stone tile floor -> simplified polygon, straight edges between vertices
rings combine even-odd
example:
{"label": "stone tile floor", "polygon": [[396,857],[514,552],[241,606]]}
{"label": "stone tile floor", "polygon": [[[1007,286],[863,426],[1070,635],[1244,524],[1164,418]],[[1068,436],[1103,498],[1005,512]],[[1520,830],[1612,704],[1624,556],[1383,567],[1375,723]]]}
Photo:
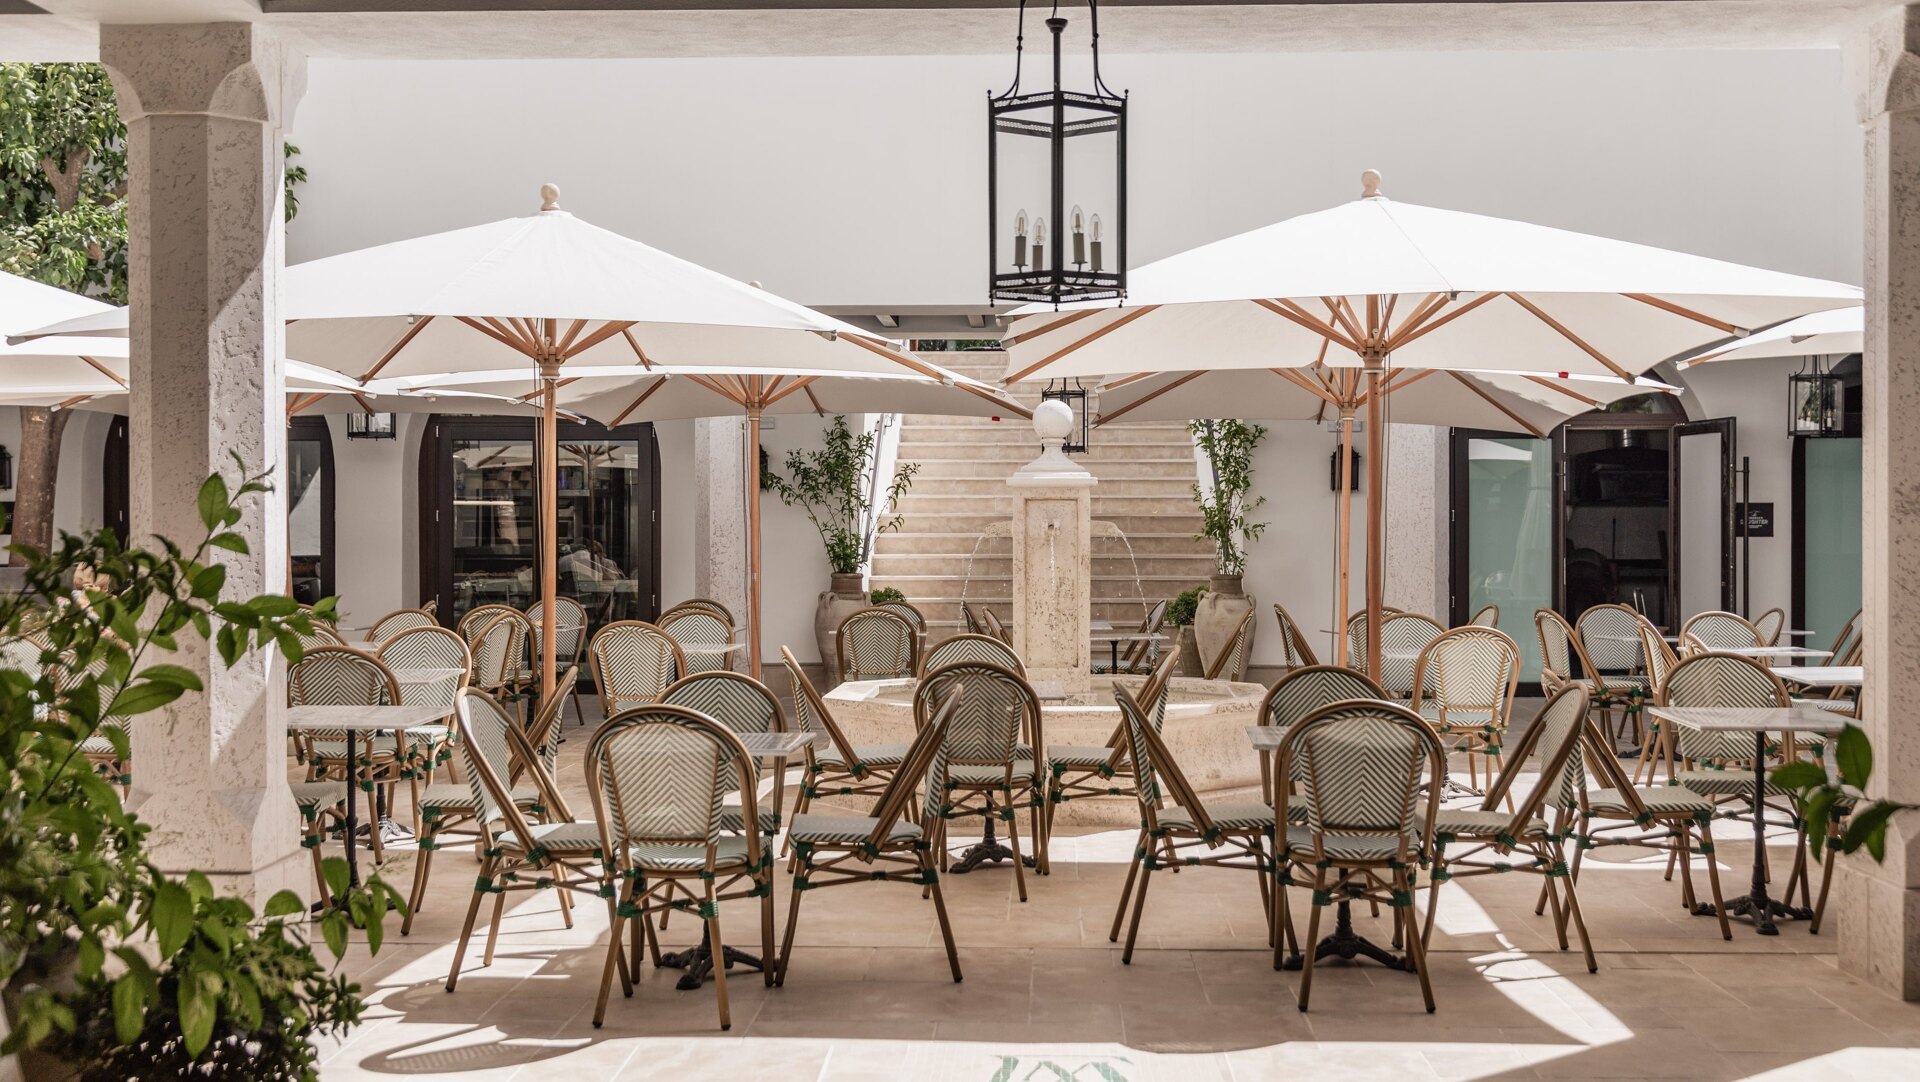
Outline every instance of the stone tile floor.
{"label": "stone tile floor", "polygon": [[[1766,939],[1736,921],[1732,943],[1719,939],[1714,920],[1686,915],[1658,860],[1626,860],[1617,849],[1585,864],[1580,891],[1601,969],[1595,975],[1553,943],[1550,919],[1532,915],[1536,877],[1495,876],[1442,888],[1430,968],[1439,1010],[1425,1014],[1414,976],[1363,964],[1326,964],[1316,971],[1311,1013],[1296,1009],[1298,974],[1273,971],[1256,887],[1248,874],[1205,868],[1155,876],[1132,965],[1106,937],[1133,842],[1131,830],[1055,838],[1051,877],[1028,877],[1029,903],[1014,901],[1007,867],[943,877],[966,980],[951,982],[930,904],[905,884],[866,883],[806,895],[788,983],[772,990],[744,967],[731,974],[732,1031],[719,1031],[713,989],[677,992],[678,971],[644,967],[632,999],[613,995],[604,1029],[590,1024],[606,943],[606,910],[590,899],[564,928],[553,892],[511,895],[493,965],[479,967],[477,940],[454,994],[443,988],[472,881],[471,850],[449,848],[436,859],[430,893],[410,937],[391,934],[376,958],[357,947],[344,968],[369,996],[367,1023],[328,1043],[323,1077],[340,1081],[401,1077],[473,1080],[712,1078],[977,1080],[991,1082],[1271,1079],[1305,1073],[1343,1079],[1495,1078],[1883,1079],[1920,1078],[1920,1004],[1903,1004],[1840,973],[1833,964],[1834,926],[1815,937],[1793,922]],[[1737,895],[1752,853],[1740,825],[1721,830],[1722,884]],[[724,905],[722,930],[736,945],[758,952],[754,904]],[[677,915],[663,937],[663,948],[697,941],[697,922]],[[579,738],[563,745],[562,781],[579,787]],[[409,881],[412,853],[389,852],[390,876]],[[1391,932],[1358,909],[1358,929],[1383,943]],[[782,868],[775,912],[784,931],[788,899]],[[1792,852],[1785,836],[1773,848],[1782,869]]]}

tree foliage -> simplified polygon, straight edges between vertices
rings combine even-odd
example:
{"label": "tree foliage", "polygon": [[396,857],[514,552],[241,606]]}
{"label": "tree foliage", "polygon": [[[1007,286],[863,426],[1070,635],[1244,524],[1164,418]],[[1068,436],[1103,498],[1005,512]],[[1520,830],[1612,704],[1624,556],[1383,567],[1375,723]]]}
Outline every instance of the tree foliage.
{"label": "tree foliage", "polygon": [[42,64],[0,63],[0,269],[59,287],[122,303],[126,302],[126,129],[119,116],[112,86],[104,68],[94,64]]}
{"label": "tree foliage", "polygon": [[[836,416],[819,451],[789,451],[785,465],[790,478],[769,471],[763,472],[763,485],[778,495],[786,505],[802,507],[822,539],[833,571],[840,574],[858,572],[865,554],[866,529],[877,508],[869,497],[869,484],[877,465],[878,440],[874,432],[864,431],[855,437],[844,416]],[[886,491],[883,506],[892,507],[910,486],[920,467],[917,463],[899,463]],[[893,514],[872,525],[875,533],[898,527],[900,517]]]}
{"label": "tree foliage", "polygon": [[1268,431],[1265,427],[1235,420],[1190,421],[1189,429],[1211,468],[1212,487],[1192,486],[1193,497],[1202,514],[1202,531],[1197,537],[1213,541],[1216,551],[1216,571],[1223,575],[1244,575],[1249,545],[1263,533],[1266,523],[1251,521],[1250,514],[1266,501],[1252,494],[1252,455]]}

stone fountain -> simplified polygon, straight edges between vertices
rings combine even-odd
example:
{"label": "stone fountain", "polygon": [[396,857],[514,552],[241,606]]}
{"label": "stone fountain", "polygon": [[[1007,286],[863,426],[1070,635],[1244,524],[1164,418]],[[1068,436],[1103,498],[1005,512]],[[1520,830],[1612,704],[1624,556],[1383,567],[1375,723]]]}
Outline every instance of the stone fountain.
{"label": "stone fountain", "polygon": [[[1100,745],[1113,735],[1121,717],[1111,694],[1115,685],[1137,692],[1145,677],[1093,675],[1091,661],[1092,543],[1096,533],[1117,532],[1109,522],[1097,531],[1091,517],[1091,498],[1098,479],[1067,457],[1060,448],[1073,423],[1065,404],[1043,400],[1033,419],[1044,453],[1008,478],[1015,505],[1008,532],[1012,542],[1013,634],[1029,680],[1043,699],[1044,739],[1050,745]],[[1253,797],[1259,790],[1258,764],[1243,730],[1256,723],[1265,688],[1260,684],[1176,678],[1171,682],[1163,736],[1195,788],[1209,801]],[[844,682],[825,697],[848,739],[857,743],[903,743],[911,738],[915,679]],[[1058,808],[1058,823],[1123,827],[1138,824],[1139,812],[1133,799],[1074,800]]]}

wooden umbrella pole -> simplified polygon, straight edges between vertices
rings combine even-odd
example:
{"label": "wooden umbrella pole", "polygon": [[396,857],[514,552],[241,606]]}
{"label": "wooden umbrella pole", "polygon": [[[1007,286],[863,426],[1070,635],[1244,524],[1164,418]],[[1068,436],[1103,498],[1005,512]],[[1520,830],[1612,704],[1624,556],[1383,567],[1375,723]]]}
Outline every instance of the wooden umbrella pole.
{"label": "wooden umbrella pole", "polygon": [[542,604],[540,654],[540,693],[542,700],[557,687],[557,432],[556,420],[558,367],[543,364],[541,370],[542,410],[540,427],[541,455],[544,466],[540,472],[538,499],[542,534],[539,539],[541,596]]}
{"label": "wooden umbrella pole", "polygon": [[[755,386],[756,397],[747,409],[747,469],[749,545],[750,560],[749,573],[749,653],[750,675],[756,679],[760,678],[762,645],[761,640],[762,597],[761,574],[761,529],[760,464],[759,455],[762,410]],[[760,382],[761,377],[754,377],[755,385]]]}
{"label": "wooden umbrella pole", "polygon": [[1339,414],[1340,436],[1339,504],[1336,543],[1337,548],[1336,603],[1334,628],[1336,665],[1349,665],[1349,648],[1346,627],[1349,615],[1351,547],[1352,469],[1354,411],[1350,401],[1341,403]]}
{"label": "wooden umbrella pole", "polygon": [[1384,372],[1376,368],[1368,372],[1368,386],[1366,430],[1368,447],[1366,509],[1368,535],[1366,577],[1367,633],[1366,651],[1367,672],[1377,683],[1381,678],[1381,614],[1383,603],[1384,548],[1384,516],[1381,413],[1381,382]]}

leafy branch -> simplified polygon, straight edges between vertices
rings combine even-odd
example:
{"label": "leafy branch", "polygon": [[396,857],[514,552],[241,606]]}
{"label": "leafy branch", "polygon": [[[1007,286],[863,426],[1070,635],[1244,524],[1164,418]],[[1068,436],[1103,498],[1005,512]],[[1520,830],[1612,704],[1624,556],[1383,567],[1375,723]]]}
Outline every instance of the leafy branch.
{"label": "leafy branch", "polygon": [[1236,420],[1207,420],[1189,422],[1189,430],[1209,463],[1213,484],[1205,490],[1197,482],[1191,486],[1194,500],[1202,515],[1202,531],[1195,537],[1215,543],[1217,573],[1224,575],[1244,575],[1250,544],[1264,533],[1266,523],[1250,521],[1251,513],[1264,504],[1266,498],[1252,495],[1252,455],[1268,430],[1264,427]]}
{"label": "leafy branch", "polygon": [[1876,864],[1884,860],[1888,822],[1894,814],[1915,806],[1883,799],[1861,804],[1873,767],[1873,750],[1865,731],[1848,722],[1833,743],[1835,775],[1830,773],[1823,761],[1797,760],[1772,769],[1770,780],[1781,789],[1788,791],[1806,825],[1813,858],[1820,859],[1836,813],[1849,816],[1845,828],[1833,842],[1842,854],[1851,854],[1865,848]]}
{"label": "leafy branch", "polygon": [[[788,506],[801,506],[821,538],[834,574],[857,573],[865,554],[865,527],[876,509],[868,494],[868,482],[877,466],[878,440],[874,432],[864,431],[855,436],[843,416],[836,416],[826,433],[822,448],[813,452],[789,451],[785,465],[790,478],[766,470],[762,483]],[[881,505],[892,507],[909,488],[921,465],[915,463],[898,463]],[[901,519],[896,514],[874,525],[875,534],[897,528]]]}

